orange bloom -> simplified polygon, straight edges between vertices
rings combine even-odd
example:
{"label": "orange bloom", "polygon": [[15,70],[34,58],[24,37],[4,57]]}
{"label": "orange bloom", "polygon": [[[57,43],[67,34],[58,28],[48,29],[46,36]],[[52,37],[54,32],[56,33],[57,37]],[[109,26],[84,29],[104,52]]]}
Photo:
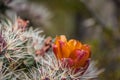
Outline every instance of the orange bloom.
{"label": "orange bloom", "polygon": [[58,60],[59,60],[71,67],[75,68],[79,68],[84,67],[87,65],[88,61],[90,58],[90,49],[88,45],[80,43],[78,40],[72,39],[68,41],[67,40],[65,36],[63,35],[59,36],[57,36],[54,43],[53,48],[54,53]]}

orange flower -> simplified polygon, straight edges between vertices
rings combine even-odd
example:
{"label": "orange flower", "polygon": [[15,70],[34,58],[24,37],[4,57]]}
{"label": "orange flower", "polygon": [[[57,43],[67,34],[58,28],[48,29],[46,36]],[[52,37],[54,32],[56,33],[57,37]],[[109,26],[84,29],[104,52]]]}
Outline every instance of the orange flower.
{"label": "orange flower", "polygon": [[78,40],[72,39],[68,41],[67,40],[65,36],[63,35],[59,36],[57,36],[54,43],[53,48],[53,52],[54,50],[55,55],[57,58],[59,60],[71,67],[75,68],[79,68],[84,67],[87,65],[88,61],[90,58],[90,49],[88,45],[80,43]]}

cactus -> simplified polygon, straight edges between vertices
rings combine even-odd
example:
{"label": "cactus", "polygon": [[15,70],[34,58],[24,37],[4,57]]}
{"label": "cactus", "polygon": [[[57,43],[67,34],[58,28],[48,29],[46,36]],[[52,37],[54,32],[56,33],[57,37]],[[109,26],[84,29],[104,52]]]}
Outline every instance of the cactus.
{"label": "cactus", "polygon": [[[91,61],[90,58],[90,53],[91,55],[90,49],[87,45],[83,45],[83,44],[76,40],[70,40],[68,43],[65,36],[59,36],[55,38],[55,42],[51,37],[49,37],[46,39],[45,40],[45,36],[41,34],[44,31],[37,29],[29,28],[28,25],[29,21],[26,21],[19,18],[15,18],[15,22],[13,23],[8,19],[1,19],[0,26],[0,80],[88,80],[93,79],[98,77],[98,76],[102,71],[103,70],[98,70],[95,66],[95,62]],[[68,45],[69,43],[69,47]]]}

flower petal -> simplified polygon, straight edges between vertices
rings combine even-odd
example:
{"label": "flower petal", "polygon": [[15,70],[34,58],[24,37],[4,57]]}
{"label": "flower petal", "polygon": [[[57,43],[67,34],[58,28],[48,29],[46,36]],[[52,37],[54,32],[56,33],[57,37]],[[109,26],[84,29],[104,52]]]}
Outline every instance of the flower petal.
{"label": "flower petal", "polygon": [[62,56],[60,52],[59,47],[57,45],[53,45],[53,51],[55,55],[59,60],[60,58],[61,60]]}
{"label": "flower petal", "polygon": [[59,36],[57,36],[55,41],[55,45],[58,41],[62,40],[60,41],[67,42],[67,40],[65,36],[63,35]]}
{"label": "flower petal", "polygon": [[76,54],[78,55],[75,61],[76,63],[76,65],[74,66],[79,67],[84,67],[86,63],[86,62],[89,58],[89,53],[84,50],[79,50],[79,53],[78,50]]}
{"label": "flower petal", "polygon": [[68,45],[70,46],[72,52],[73,51],[75,50],[73,49],[81,49],[82,45],[79,41],[72,39],[68,41]]}
{"label": "flower petal", "polygon": [[68,45],[66,45],[68,44],[62,41],[59,41],[60,47],[60,53],[61,53],[63,58],[68,58],[70,54],[70,50]]}
{"label": "flower petal", "polygon": [[89,53],[89,58],[91,55],[91,53],[90,46],[86,44],[84,44],[81,49],[82,49],[88,53]]}
{"label": "flower petal", "polygon": [[61,62],[62,60],[62,64],[63,66],[69,68],[67,67],[72,67],[74,63],[72,59],[70,58],[62,58]]}

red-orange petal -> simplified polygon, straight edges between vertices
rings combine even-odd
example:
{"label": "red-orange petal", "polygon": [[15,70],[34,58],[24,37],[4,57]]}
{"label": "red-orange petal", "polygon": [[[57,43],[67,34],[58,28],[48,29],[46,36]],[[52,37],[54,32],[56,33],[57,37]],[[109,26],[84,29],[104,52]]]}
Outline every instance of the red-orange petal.
{"label": "red-orange petal", "polygon": [[70,58],[62,58],[61,62],[62,60],[62,65],[65,67],[72,67],[74,65],[74,61]]}
{"label": "red-orange petal", "polygon": [[70,50],[68,45],[66,45],[68,44],[62,41],[59,41],[60,45],[60,53],[62,54],[62,58],[68,58],[70,54]]}
{"label": "red-orange petal", "polygon": [[77,50],[73,50],[75,51],[72,51],[69,57],[70,58],[74,60],[76,59],[78,55],[76,54]]}
{"label": "red-orange petal", "polygon": [[84,50],[81,50],[77,53],[76,53],[78,56],[75,61],[76,63],[76,67],[84,67],[86,62],[89,58],[89,53]]}
{"label": "red-orange petal", "polygon": [[67,42],[67,40],[65,36],[63,35],[59,36],[57,36],[55,40],[55,44],[59,41]]}
{"label": "red-orange petal", "polygon": [[82,45],[79,41],[72,39],[68,41],[68,45],[70,46],[72,52],[74,49],[81,49]]}
{"label": "red-orange petal", "polygon": [[89,56],[90,58],[91,54],[90,46],[86,44],[84,44],[81,49],[85,50],[88,54],[89,52]]}
{"label": "red-orange petal", "polygon": [[57,59],[61,59],[62,57],[62,56],[57,45],[53,45],[53,51],[55,55],[57,58]]}

